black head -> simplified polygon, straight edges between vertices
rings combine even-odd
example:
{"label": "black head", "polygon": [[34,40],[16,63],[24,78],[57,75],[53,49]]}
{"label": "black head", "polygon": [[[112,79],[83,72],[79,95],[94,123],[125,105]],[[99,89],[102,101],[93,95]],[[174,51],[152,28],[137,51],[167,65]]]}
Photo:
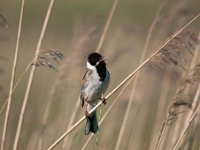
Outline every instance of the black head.
{"label": "black head", "polygon": [[97,65],[97,63],[101,63],[99,62],[104,61],[102,56],[98,53],[96,52],[92,52],[94,53],[90,53],[88,57],[88,62],[93,66]]}
{"label": "black head", "polygon": [[89,54],[88,59],[87,68],[91,69],[92,70],[96,69],[98,74],[100,78],[100,81],[103,81],[106,77],[106,72],[107,68],[106,70],[106,65],[105,61],[102,56],[98,53],[96,52],[92,52],[94,53]]}

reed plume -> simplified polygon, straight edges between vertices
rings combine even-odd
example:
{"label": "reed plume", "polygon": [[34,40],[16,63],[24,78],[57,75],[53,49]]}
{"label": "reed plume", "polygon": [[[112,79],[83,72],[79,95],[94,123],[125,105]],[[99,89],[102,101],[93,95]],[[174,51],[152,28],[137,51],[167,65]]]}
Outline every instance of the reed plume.
{"label": "reed plume", "polygon": [[[175,51],[175,55],[176,53],[179,61],[174,61],[174,59],[172,58],[168,60],[172,60],[172,62],[164,61],[168,63],[165,64],[174,64],[174,65],[179,67],[180,69],[184,71],[188,70],[191,60],[192,57],[195,58],[195,56],[194,54],[196,49],[195,48],[199,42],[199,41],[196,35],[190,32],[187,31],[182,34],[179,35],[182,36],[176,39],[181,43],[177,44],[176,40],[175,42],[177,45]],[[184,111],[180,111],[180,107],[178,106],[184,106],[191,107],[191,103],[189,101],[190,97],[188,89],[190,86],[189,84],[185,84],[179,88],[176,93],[176,94],[173,99],[168,108],[168,112],[161,128],[159,137],[157,142],[156,149],[158,149],[162,138],[166,128],[166,125],[173,120],[179,114],[183,112]],[[177,65],[181,63],[182,63],[182,65]],[[182,55],[179,54],[182,52]],[[183,50],[185,50],[185,54],[184,52]],[[178,45],[178,49],[177,48]]]}
{"label": "reed plume", "polygon": [[184,107],[184,109],[191,109],[192,107],[193,101],[192,101],[196,90],[198,85],[200,81],[199,75],[200,77],[200,64],[198,64],[190,71],[188,76],[186,78],[183,87],[180,88],[177,93],[173,99],[171,106],[170,104],[169,112],[169,116],[168,121],[170,121],[176,117],[179,113],[183,112],[185,110],[183,110],[180,112],[179,109],[180,107]]}
{"label": "reed plume", "polygon": [[167,66],[168,67],[172,67],[171,68],[175,66],[182,70],[183,71],[187,70],[187,68],[194,53],[195,48],[195,44],[196,45],[199,43],[197,37],[194,33],[187,31],[183,31],[183,32],[172,40],[171,42],[161,49],[159,53],[152,59],[148,65],[154,68],[156,68],[160,70],[165,70]]}
{"label": "reed plume", "polygon": [[51,69],[58,71],[58,68],[57,70],[55,65],[60,65],[60,61],[64,59],[64,55],[60,52],[58,50],[50,49],[49,50],[41,51],[40,51],[38,56],[35,62],[34,60],[32,63],[32,65],[35,65],[37,67],[41,67],[41,66],[50,68]]}

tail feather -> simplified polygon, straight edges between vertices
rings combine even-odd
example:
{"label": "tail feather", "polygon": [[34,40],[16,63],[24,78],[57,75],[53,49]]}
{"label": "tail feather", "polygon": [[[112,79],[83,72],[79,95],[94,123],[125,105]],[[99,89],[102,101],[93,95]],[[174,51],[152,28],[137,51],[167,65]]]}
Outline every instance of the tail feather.
{"label": "tail feather", "polygon": [[96,111],[94,112],[93,113],[91,116],[87,117],[87,120],[85,128],[85,134],[87,135],[91,132],[96,133],[98,130],[98,124],[97,120]]}

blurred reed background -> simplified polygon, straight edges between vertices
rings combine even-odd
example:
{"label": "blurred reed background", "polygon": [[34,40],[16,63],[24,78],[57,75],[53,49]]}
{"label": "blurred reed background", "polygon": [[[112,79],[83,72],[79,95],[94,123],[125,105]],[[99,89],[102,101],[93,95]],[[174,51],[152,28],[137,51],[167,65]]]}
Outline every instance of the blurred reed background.
{"label": "blurred reed background", "polygon": [[[190,25],[163,48],[159,52],[153,59],[145,65],[124,90],[122,94],[118,97],[121,89],[108,99],[107,104],[97,109],[101,119],[116,98],[119,98],[101,125],[98,134],[92,137],[85,149],[92,150],[96,149],[105,150],[119,149],[132,150],[171,150],[177,142],[199,104],[199,98],[198,94],[200,79],[199,58],[200,18]],[[76,109],[82,77],[86,69],[86,58],[89,53],[96,50],[98,44],[111,9],[115,0],[102,1],[98,0],[69,0],[67,1],[55,1],[41,48],[41,53],[50,50],[57,50],[64,54],[64,58],[54,58],[59,57],[55,52],[53,57],[56,70],[47,67],[37,66],[25,112],[17,150],[42,150],[46,149],[67,130],[74,114],[74,123],[80,119],[84,114],[85,109],[80,106]],[[107,66],[111,75],[111,83],[107,92],[111,91],[125,78],[164,43],[169,37],[187,23],[200,12],[200,2],[196,0],[123,0],[119,0],[102,46],[99,51],[107,60]],[[18,29],[21,1],[0,0],[0,111],[0,140],[2,145],[2,139],[6,107],[2,109],[8,97]],[[49,3],[49,0],[38,1],[32,0],[25,0],[20,44],[14,85],[34,57],[35,50]],[[13,93],[4,148],[0,150],[12,150],[14,142],[23,101],[29,75],[30,68]],[[187,131],[178,146],[182,150],[200,150],[200,120],[199,111],[196,116],[191,122]],[[54,148],[58,150],[66,149],[75,150],[82,149],[89,136],[84,135],[84,123],[82,123],[65,139]],[[51,56],[50,52],[42,55]],[[43,58],[42,63],[47,63]]]}

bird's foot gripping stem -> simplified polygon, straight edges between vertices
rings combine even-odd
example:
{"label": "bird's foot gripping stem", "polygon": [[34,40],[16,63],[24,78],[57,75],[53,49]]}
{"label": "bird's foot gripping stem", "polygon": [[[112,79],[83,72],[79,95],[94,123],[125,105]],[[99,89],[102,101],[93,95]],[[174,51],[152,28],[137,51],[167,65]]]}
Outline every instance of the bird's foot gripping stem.
{"label": "bird's foot gripping stem", "polygon": [[85,114],[85,115],[87,118],[91,116],[90,115],[88,111],[86,109]]}
{"label": "bird's foot gripping stem", "polygon": [[105,106],[106,102],[107,99],[103,97],[100,98],[100,99]]}

